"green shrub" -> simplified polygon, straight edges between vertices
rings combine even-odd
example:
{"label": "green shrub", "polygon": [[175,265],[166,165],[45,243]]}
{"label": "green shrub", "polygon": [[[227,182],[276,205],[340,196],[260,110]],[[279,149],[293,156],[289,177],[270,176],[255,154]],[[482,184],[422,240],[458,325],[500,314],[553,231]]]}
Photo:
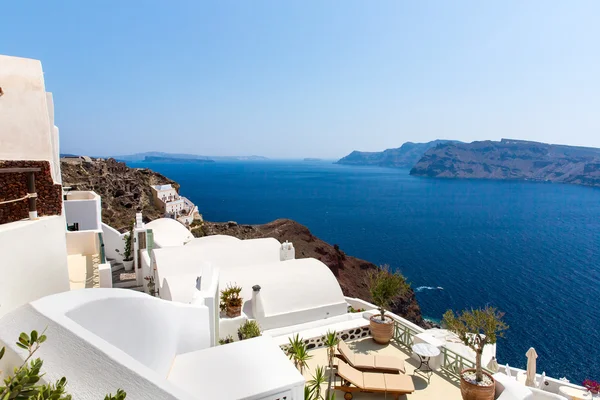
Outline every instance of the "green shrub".
{"label": "green shrub", "polygon": [[378,307],[382,321],[385,321],[385,309],[388,308],[396,297],[406,293],[410,286],[403,275],[398,272],[393,273],[389,271],[389,266],[385,265],[373,271],[369,275],[369,287],[373,303]]}
{"label": "green shrub", "polygon": [[[33,355],[38,351],[42,343],[46,341],[45,331],[40,334],[34,330],[28,335],[25,333],[21,333],[16,344],[20,348],[27,351],[28,355],[20,367],[15,368],[12,376],[8,376],[4,379],[3,386],[0,386],[0,399],[5,400],[72,400],[72,396],[66,392],[67,379],[63,377],[54,383],[40,384],[40,381],[44,374],[40,372],[44,362],[40,358],[32,359]],[[119,388],[116,395],[107,395],[104,400],[124,400],[127,394]],[[0,348],[0,360],[4,357],[6,347]]]}
{"label": "green shrub", "polygon": [[260,327],[256,321],[252,320],[248,320],[243,324],[242,324],[238,330],[238,334],[239,340],[243,340],[261,336]]}

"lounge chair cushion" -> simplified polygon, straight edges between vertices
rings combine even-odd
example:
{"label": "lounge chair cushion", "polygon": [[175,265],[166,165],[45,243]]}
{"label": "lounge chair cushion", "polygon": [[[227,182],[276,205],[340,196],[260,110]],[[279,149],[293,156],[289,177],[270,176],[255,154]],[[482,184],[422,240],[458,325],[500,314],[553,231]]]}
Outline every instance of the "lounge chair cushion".
{"label": "lounge chair cushion", "polygon": [[378,355],[374,357],[375,364],[374,367],[378,369],[393,370],[397,370],[405,374],[405,368],[404,361],[398,357]]}
{"label": "lounge chair cushion", "polygon": [[380,373],[374,373],[365,372],[363,375],[364,386],[363,389],[376,392],[381,391],[386,391],[386,386],[384,374]]}
{"label": "lounge chair cushion", "polygon": [[397,393],[401,392],[406,393],[411,393],[415,391],[414,383],[411,377],[405,375],[395,374],[384,374],[385,386],[388,392],[392,392]]}
{"label": "lounge chair cushion", "polygon": [[374,369],[375,367],[375,359],[376,358],[371,355],[361,354],[356,354],[355,352],[354,357],[353,365],[358,368],[370,369]]}
{"label": "lounge chair cushion", "polygon": [[355,353],[351,351],[351,350],[347,344],[342,340],[340,340],[338,344],[338,350],[343,357],[352,365],[354,365],[354,359]]}
{"label": "lounge chair cushion", "polygon": [[353,368],[346,363],[340,360],[337,371],[338,375],[347,381],[362,389],[364,388],[363,373]]}

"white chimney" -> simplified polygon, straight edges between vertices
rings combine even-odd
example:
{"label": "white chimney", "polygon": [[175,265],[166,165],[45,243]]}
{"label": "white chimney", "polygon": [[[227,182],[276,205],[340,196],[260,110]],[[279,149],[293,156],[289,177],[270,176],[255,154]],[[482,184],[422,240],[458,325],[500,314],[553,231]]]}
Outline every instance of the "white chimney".
{"label": "white chimney", "polygon": [[292,243],[291,243],[286,240],[285,243],[281,244],[280,251],[280,261],[283,261],[295,259],[295,250]]}
{"label": "white chimney", "polygon": [[252,296],[252,311],[254,319],[258,320],[264,317],[265,315],[260,294],[261,289],[260,285],[255,285],[251,288],[253,289]]}

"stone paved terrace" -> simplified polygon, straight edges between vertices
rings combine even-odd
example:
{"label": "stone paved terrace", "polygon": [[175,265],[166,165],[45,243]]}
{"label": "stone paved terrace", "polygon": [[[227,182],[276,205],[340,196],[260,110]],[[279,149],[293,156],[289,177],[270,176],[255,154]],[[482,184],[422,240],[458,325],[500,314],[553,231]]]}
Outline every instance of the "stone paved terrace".
{"label": "stone paved terrace", "polygon": [[[406,349],[392,342],[387,346],[378,345],[370,337],[364,339],[348,342],[349,347],[354,351],[358,353],[369,354],[379,354],[395,356],[405,360],[406,374],[412,378],[416,391],[412,394],[399,397],[402,400],[462,400],[458,379],[441,371],[435,371],[432,375],[429,382],[419,375],[413,375],[413,371],[419,365],[418,361],[412,359]],[[312,357],[308,362],[308,368],[304,370],[304,375],[307,381],[310,380],[316,366],[327,366],[327,351],[325,347],[309,351]],[[359,400],[377,400],[392,399],[393,397],[389,395],[362,393],[357,392],[352,399]],[[335,391],[335,399],[344,399],[344,393],[340,391]],[[323,394],[324,392],[326,386],[323,386]]]}

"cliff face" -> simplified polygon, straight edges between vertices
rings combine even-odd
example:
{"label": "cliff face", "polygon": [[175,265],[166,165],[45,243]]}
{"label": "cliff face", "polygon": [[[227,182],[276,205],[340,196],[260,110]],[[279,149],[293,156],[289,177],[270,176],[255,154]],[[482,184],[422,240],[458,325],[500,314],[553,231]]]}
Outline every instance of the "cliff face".
{"label": "cliff face", "polygon": [[436,140],[425,143],[414,143],[410,142],[404,143],[401,147],[387,150],[380,152],[366,152],[354,151],[350,154],[337,161],[337,164],[375,166],[405,168],[410,168],[414,166],[428,150],[440,144],[446,143],[449,141],[440,140]]}
{"label": "cliff face", "polygon": [[505,139],[499,142],[491,141],[474,142],[469,144],[463,143],[452,143],[442,144],[429,150],[413,168],[409,174],[430,177],[453,178],[501,179],[527,180],[577,184],[593,186],[600,186],[600,149],[576,147]]}
{"label": "cliff face", "polygon": [[[369,272],[377,268],[377,266],[364,260],[346,255],[338,246],[329,244],[312,235],[308,228],[294,221],[286,219],[281,219],[262,225],[239,225],[234,222],[222,223],[204,222],[202,229],[205,235],[221,234],[233,236],[242,239],[273,237],[282,242],[286,240],[293,242],[296,252],[296,258],[315,258],[327,265],[334,274],[339,282],[343,292],[346,296],[355,297],[370,301],[371,299],[367,283],[367,276]],[[421,326],[426,325],[421,313],[420,307],[416,299],[414,292],[411,288],[407,294],[396,299],[392,311]]]}
{"label": "cliff face", "polygon": [[92,190],[101,196],[103,222],[122,232],[128,230],[135,218],[136,212],[142,212],[145,220],[149,221],[163,216],[162,211],[153,205],[150,185],[171,184],[177,189],[180,189],[178,184],[162,175],[147,169],[135,169],[127,167],[124,163],[118,162],[113,159],[97,159],[90,161],[85,161],[80,159],[64,158],[61,163],[63,186],[73,188],[70,190]]}

